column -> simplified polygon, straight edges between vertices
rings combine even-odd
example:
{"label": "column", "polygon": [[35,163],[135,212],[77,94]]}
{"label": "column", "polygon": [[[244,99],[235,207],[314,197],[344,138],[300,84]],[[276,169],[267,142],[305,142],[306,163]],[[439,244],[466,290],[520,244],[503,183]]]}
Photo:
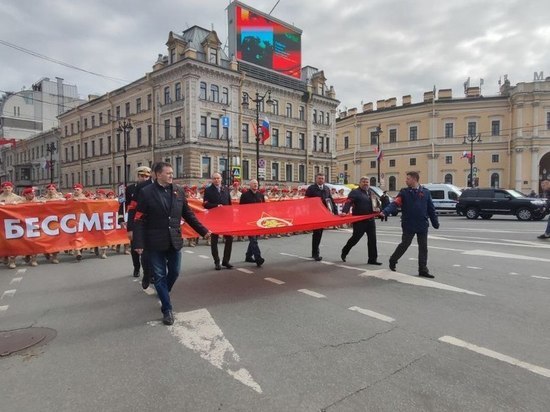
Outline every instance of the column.
{"label": "column", "polygon": [[523,179],[522,174],[522,160],[524,148],[515,148],[515,188],[518,192],[522,190]]}
{"label": "column", "polygon": [[530,188],[538,193],[539,181],[539,147],[533,147],[529,150],[531,150],[531,171]]}

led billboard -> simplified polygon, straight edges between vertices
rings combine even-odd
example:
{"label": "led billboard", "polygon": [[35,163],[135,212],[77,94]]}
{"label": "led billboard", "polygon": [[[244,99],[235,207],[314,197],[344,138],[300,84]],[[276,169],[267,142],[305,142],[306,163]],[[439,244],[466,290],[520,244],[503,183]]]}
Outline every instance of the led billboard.
{"label": "led billboard", "polygon": [[236,59],[260,66],[299,79],[301,75],[301,31],[292,26],[279,21],[265,14],[250,8],[238,2],[233,2],[229,8],[230,52],[235,55]]}

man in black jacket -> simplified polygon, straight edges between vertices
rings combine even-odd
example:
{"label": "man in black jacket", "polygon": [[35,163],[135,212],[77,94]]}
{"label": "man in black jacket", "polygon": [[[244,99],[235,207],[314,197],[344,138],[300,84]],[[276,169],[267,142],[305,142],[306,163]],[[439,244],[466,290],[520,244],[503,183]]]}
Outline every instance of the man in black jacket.
{"label": "man in black jacket", "polygon": [[[378,199],[372,190],[369,189],[369,178],[364,176],[360,178],[359,187],[353,190],[348,194],[348,198],[343,207],[342,214],[344,215],[348,214],[351,207],[353,207],[352,211],[352,215],[367,215],[380,212],[379,203]],[[377,260],[378,254],[377,254],[376,231],[375,220],[373,216],[372,218],[363,220],[353,223],[353,234],[341,251],[341,258],[345,263],[346,257],[354,245],[356,245],[366,232],[367,236],[368,258],[368,264],[381,265]]]}
{"label": "man in black jacket", "polygon": [[[263,194],[259,192],[258,187],[258,181],[254,179],[249,182],[249,190],[243,193],[240,198],[240,204],[261,203],[265,203],[265,198]],[[247,251],[245,257],[245,262],[257,263],[255,264],[260,268],[265,261],[265,259],[261,257],[261,252],[259,248],[258,241],[258,236],[249,236],[249,243]]]}
{"label": "man in black jacket", "polygon": [[[229,189],[221,184],[222,178],[219,173],[214,173],[212,176],[212,184],[205,189],[203,200],[205,209],[211,209],[224,206],[231,205],[231,198]],[[225,244],[223,258],[221,265],[229,269],[233,268],[229,261],[231,257],[233,237],[231,236],[224,236]],[[219,235],[215,234],[212,234],[211,239],[211,251],[214,261],[216,270],[221,270],[220,261],[218,250],[218,245]]]}
{"label": "man in black jacket", "polygon": [[[337,214],[337,209],[329,189],[325,184],[325,175],[321,173],[318,173],[315,179],[316,183],[309,186],[306,191],[305,197],[319,197],[323,203],[333,214]],[[312,241],[312,256],[315,261],[321,261],[320,250],[319,248],[323,232],[323,229],[313,230]]]}
{"label": "man in black jacket", "polygon": [[200,223],[187,203],[184,191],[180,186],[172,184],[173,176],[173,169],[169,163],[160,162],[155,165],[154,170],[157,180],[140,191],[134,220],[133,235],[134,246],[138,254],[142,254],[145,248],[154,276],[155,287],[162,306],[163,324],[172,325],[174,321],[169,293],[179,275],[181,264],[181,249],[183,245],[180,222],[182,218],[197,232],[206,238],[210,237],[210,232]]}

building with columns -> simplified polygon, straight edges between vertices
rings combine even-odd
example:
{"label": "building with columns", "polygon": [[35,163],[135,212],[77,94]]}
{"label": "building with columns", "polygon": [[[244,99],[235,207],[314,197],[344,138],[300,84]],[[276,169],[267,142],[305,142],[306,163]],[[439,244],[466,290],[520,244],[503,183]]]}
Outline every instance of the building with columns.
{"label": "building with columns", "polygon": [[[396,97],[378,101],[375,108],[371,102],[363,105],[361,113],[354,109],[340,113],[337,123],[337,174],[353,184],[363,175],[371,176],[371,183],[393,192],[404,186],[406,172],[412,170],[419,172],[423,183],[451,183],[460,187],[475,186],[512,188],[525,193],[532,191],[540,192],[540,181],[550,178],[550,78],[542,79],[535,77],[534,81],[513,86],[507,78],[500,87],[500,93],[495,96],[483,96],[479,87],[466,87],[464,96],[453,98],[451,89],[443,89],[426,92],[421,103],[413,103],[410,96],[403,96],[402,104],[398,106]],[[380,180],[378,174],[377,149],[384,153],[380,163]],[[469,180],[472,171],[473,181]]]}
{"label": "building with columns", "polygon": [[[335,120],[338,103],[333,87],[327,86],[324,72],[309,66],[302,69],[302,78],[298,79],[265,70],[228,58],[215,31],[194,26],[179,34],[170,31],[167,42],[167,55],[159,55],[152,72],[126,86],[92,99],[60,116],[61,145],[60,149],[62,186],[67,188],[78,182],[88,187],[113,187],[123,183],[125,162],[128,181],[134,181],[136,167],[161,160],[170,162],[174,168],[176,182],[194,184],[206,182],[214,172],[230,173],[245,182],[257,176],[256,137],[256,106],[251,101],[247,109],[243,104],[243,96],[269,95],[275,104],[267,105],[267,98],[259,105],[259,122],[269,119],[271,136],[260,148],[261,165],[265,165],[264,181],[271,184],[287,182],[294,185],[312,182],[315,172],[324,172],[331,176],[335,167]],[[130,124],[127,134],[121,129]]]}

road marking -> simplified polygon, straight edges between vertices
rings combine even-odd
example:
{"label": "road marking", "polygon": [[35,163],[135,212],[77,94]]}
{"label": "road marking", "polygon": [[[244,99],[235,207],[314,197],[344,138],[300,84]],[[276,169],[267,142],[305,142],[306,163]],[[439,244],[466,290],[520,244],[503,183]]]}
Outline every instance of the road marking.
{"label": "road marking", "polygon": [[206,360],[219,369],[225,371],[235,379],[259,393],[263,393],[260,385],[254,381],[249,371],[239,366],[240,358],[231,344],[225,337],[222,331],[215,322],[208,310],[204,309],[200,309],[194,311],[182,313],[175,313],[175,321],[174,325],[168,327],[171,334],[178,339],[181,344],[199,354],[200,357]]}
{"label": "road marking", "polygon": [[4,291],[1,297],[0,296],[0,300],[4,299],[4,297],[13,297],[16,292],[16,289],[12,289],[14,290],[8,290]]}
{"label": "road marking", "polygon": [[409,258],[408,259],[408,260],[415,261],[419,260],[416,258],[411,257]]}
{"label": "road marking", "polygon": [[518,359],[499,353],[486,348],[475,345],[450,336],[444,336],[439,338],[440,341],[464,348],[483,355],[526,369],[532,372],[548,378],[550,378],[550,370],[542,367],[518,360]]}
{"label": "road marking", "polygon": [[380,270],[372,271],[367,271],[359,275],[362,277],[374,277],[385,280],[393,280],[402,283],[418,286],[435,288],[450,291],[478,296],[486,296],[475,292],[436,282],[420,277],[412,276],[384,269]]}
{"label": "road marking", "polygon": [[468,269],[480,270],[483,268],[479,267],[471,266],[467,266]]}
{"label": "road marking", "polygon": [[326,265],[335,265],[335,263],[334,262],[326,261],[322,260],[324,261],[319,262]]}
{"label": "road marking", "polygon": [[138,282],[141,280],[138,278],[134,279],[133,278],[133,282]]}
{"label": "road marking", "polygon": [[347,269],[352,270],[357,270],[363,272],[364,270],[364,268],[352,267],[353,266],[343,265],[334,265],[338,267]]}
{"label": "road marking", "polygon": [[4,306],[0,306],[0,312],[2,312],[6,311],[9,307],[9,305],[2,305]]}
{"label": "road marking", "polygon": [[518,276],[519,274],[515,272],[510,272],[509,275]]}
{"label": "road marking", "polygon": [[267,281],[278,285],[282,285],[286,283],[285,282],[274,278],[272,278],[268,277],[263,279]]}
{"label": "road marking", "polygon": [[538,276],[533,275],[533,276],[530,277],[540,279],[550,280],[550,277]]}
{"label": "road marking", "polygon": [[144,293],[147,293],[145,294],[152,296],[150,295],[155,295],[156,291],[153,288],[149,287],[147,289],[143,289]]}
{"label": "road marking", "polygon": [[194,251],[186,250],[185,253],[192,254],[196,253]]}
{"label": "road marking", "polygon": [[544,258],[533,257],[529,256],[505,253],[501,252],[481,250],[471,250],[469,251],[465,251],[461,254],[467,255],[502,258],[506,258],[518,260],[526,260],[546,262],[550,262],[550,259]]}
{"label": "road marking", "polygon": [[243,268],[237,268],[237,270],[246,274],[253,274],[254,272],[250,270]]}
{"label": "road marking", "polygon": [[18,269],[16,273],[18,274],[22,274],[26,272],[27,270],[27,268],[20,268],[22,269]]}
{"label": "road marking", "polygon": [[211,257],[204,255],[198,255],[200,258],[204,259],[208,259]]}
{"label": "road marking", "polygon": [[453,267],[461,267],[461,265],[459,264],[454,264]]}
{"label": "road marking", "polygon": [[24,278],[20,277],[16,277],[14,278],[10,281],[10,285],[12,284],[22,282],[20,281]]}
{"label": "road marking", "polygon": [[326,298],[326,296],[310,290],[306,289],[301,289],[297,291],[313,297],[318,298]]}
{"label": "road marking", "polygon": [[375,318],[382,321],[389,322],[393,322],[396,320],[395,319],[385,315],[372,311],[355,306],[348,308],[349,310],[354,311],[355,311],[364,315]]}

